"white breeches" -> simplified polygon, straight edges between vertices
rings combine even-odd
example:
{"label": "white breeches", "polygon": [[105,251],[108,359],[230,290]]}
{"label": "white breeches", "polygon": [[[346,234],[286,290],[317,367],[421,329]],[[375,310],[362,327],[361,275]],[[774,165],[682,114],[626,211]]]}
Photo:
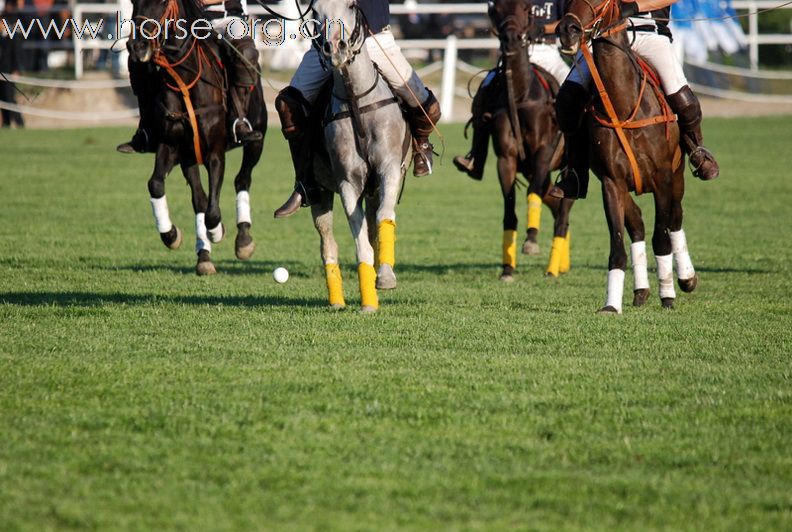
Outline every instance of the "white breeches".
{"label": "white breeches", "polygon": [[[372,37],[366,38],[365,45],[369,56],[378,66],[388,84],[393,87],[399,97],[412,107],[424,102],[428,96],[428,90],[403,55],[390,30],[386,29]],[[301,62],[291,80],[290,85],[298,89],[311,104],[315,101],[322,86],[332,73],[323,69],[317,50],[313,47],[305,53]],[[419,102],[415,102],[415,97],[419,98]]]}
{"label": "white breeches", "polygon": [[545,69],[557,80],[559,84],[563,83],[570,71],[570,67],[565,63],[560,54],[557,46],[553,44],[536,44],[531,46],[529,54],[531,62]]}
{"label": "white breeches", "polygon": [[[657,70],[664,92],[669,95],[674,94],[688,84],[681,64],[677,57],[670,39],[666,37],[653,32],[641,32],[635,31],[632,49],[639,54],[652,66]],[[588,87],[591,82],[591,73],[580,51],[575,55],[573,67],[567,79],[584,87]]]}

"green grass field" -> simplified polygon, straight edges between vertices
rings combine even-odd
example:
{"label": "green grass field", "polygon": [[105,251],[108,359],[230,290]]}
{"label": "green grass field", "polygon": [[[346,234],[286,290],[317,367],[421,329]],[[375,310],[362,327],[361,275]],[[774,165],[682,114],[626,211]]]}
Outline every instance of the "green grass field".
{"label": "green grass field", "polygon": [[[0,221],[0,530],[78,529],[429,529],[786,529],[792,528],[792,184],[792,118],[708,120],[708,144],[719,156],[723,176],[711,184],[688,178],[685,229],[701,282],[695,294],[679,294],[674,311],[661,310],[653,271],[650,305],[613,317],[593,314],[604,301],[608,235],[598,190],[572,210],[572,271],[557,281],[543,277],[551,236],[549,210],[543,214],[542,257],[521,258],[515,284],[498,283],[502,206],[492,164],[481,184],[455,173],[449,160],[466,147],[459,126],[447,126],[445,160],[432,178],[410,178],[398,213],[397,290],[380,294],[382,308],[377,315],[359,315],[354,250],[343,214],[336,217],[349,310],[327,310],[318,241],[307,210],[288,220],[274,221],[271,214],[292,187],[287,151],[277,128],[272,128],[252,191],[256,255],[246,264],[233,259],[233,238],[215,247],[216,277],[196,278],[189,190],[177,172],[167,182],[172,218],[188,236],[182,249],[173,253],[161,245],[152,220],[146,187],[152,157],[117,155],[112,148],[131,133],[122,129],[1,132]],[[233,176],[241,154],[233,153],[223,203],[227,223],[233,226]],[[270,275],[278,264],[291,270],[290,282],[278,286]],[[639,198],[649,227],[654,219],[650,197]],[[518,215],[524,225],[526,203],[521,198]]]}

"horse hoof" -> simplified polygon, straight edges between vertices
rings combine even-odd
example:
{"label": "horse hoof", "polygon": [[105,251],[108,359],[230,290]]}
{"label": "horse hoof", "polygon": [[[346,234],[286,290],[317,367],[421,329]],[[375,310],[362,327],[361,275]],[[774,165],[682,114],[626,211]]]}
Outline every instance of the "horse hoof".
{"label": "horse hoof", "polygon": [[619,314],[618,310],[614,307],[609,305],[603,307],[596,312],[596,314],[603,315],[612,315]]}
{"label": "horse hoof", "polygon": [[510,283],[514,282],[514,278],[512,274],[510,273],[504,273],[500,275],[499,280],[502,282],[506,283]]}
{"label": "horse hoof", "polygon": [[250,225],[247,223],[238,224],[238,232],[235,241],[235,253],[237,258],[244,261],[249,260],[255,250],[255,243],[249,232]]}
{"label": "horse hoof", "polygon": [[699,279],[698,272],[692,278],[684,280],[682,279],[678,279],[678,285],[683,292],[689,293],[695,290],[698,284]]}
{"label": "horse hoof", "polygon": [[526,239],[523,244],[521,250],[522,254],[529,255],[536,255],[540,254],[540,248],[538,243]]}
{"label": "horse hoof", "polygon": [[209,252],[205,250],[201,250],[198,254],[198,261],[196,267],[196,274],[200,276],[213,275],[217,273],[214,265],[211,260]]}
{"label": "horse hoof", "polygon": [[362,306],[360,309],[360,313],[365,314],[369,314],[377,312],[377,307],[366,305],[367,306]]}
{"label": "horse hoof", "polygon": [[662,308],[667,309],[673,309],[674,307],[674,298],[661,298],[661,302]]}
{"label": "horse hoof", "polygon": [[382,289],[387,290],[396,288],[397,282],[395,274],[391,265],[385,263],[380,265],[377,272],[376,287],[378,289]]}
{"label": "horse hoof", "polygon": [[183,233],[177,226],[173,225],[171,230],[164,233],[160,233],[161,240],[165,246],[172,250],[176,250],[181,246],[183,238]]}
{"label": "horse hoof", "polygon": [[633,306],[637,307],[641,307],[647,302],[650,292],[651,291],[647,288],[641,289],[634,290]]}
{"label": "horse hoof", "polygon": [[216,227],[207,231],[208,239],[209,237],[210,242],[214,243],[218,243],[222,241],[225,237],[226,231],[224,224],[221,223]]}
{"label": "horse hoof", "polygon": [[544,275],[546,277],[556,278],[559,276],[558,273],[555,273],[550,271],[546,271]]}
{"label": "horse hoof", "polygon": [[341,310],[345,309],[345,305],[339,304],[331,304],[330,307],[330,309],[335,310]]}

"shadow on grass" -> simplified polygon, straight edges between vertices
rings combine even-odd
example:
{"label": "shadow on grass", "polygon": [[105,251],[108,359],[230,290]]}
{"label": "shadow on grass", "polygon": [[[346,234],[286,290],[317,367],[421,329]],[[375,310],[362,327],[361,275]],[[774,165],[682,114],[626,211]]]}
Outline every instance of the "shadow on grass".
{"label": "shadow on grass", "polygon": [[25,306],[94,307],[99,307],[110,304],[133,305],[131,306],[145,305],[176,304],[200,306],[205,305],[218,305],[244,307],[278,306],[283,307],[324,307],[328,305],[325,299],[276,296],[226,296],[196,295],[166,296],[147,294],[102,293],[86,292],[13,292],[9,293],[0,293],[0,304],[7,304]]}

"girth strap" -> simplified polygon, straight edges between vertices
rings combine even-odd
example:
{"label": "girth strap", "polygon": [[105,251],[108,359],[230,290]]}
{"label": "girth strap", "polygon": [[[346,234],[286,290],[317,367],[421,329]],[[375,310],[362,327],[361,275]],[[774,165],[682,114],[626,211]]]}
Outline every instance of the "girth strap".
{"label": "girth strap", "polygon": [[[397,99],[394,97],[389,98],[372,103],[359,108],[359,113],[364,114],[392,104],[397,103]],[[325,126],[331,122],[352,117],[353,113],[348,110],[346,111],[340,111],[325,121]]]}

